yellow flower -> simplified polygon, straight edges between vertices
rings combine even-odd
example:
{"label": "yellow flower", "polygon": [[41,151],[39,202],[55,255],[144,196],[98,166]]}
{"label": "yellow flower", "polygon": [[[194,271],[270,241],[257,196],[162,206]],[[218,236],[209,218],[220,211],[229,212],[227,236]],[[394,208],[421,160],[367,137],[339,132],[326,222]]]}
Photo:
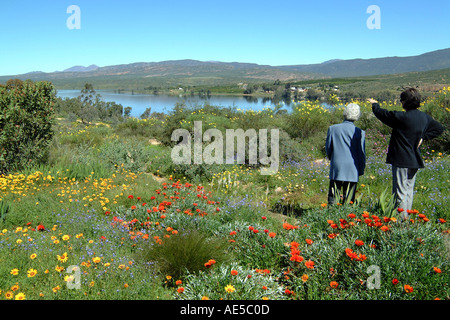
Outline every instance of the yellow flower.
{"label": "yellow flower", "polygon": [[21,244],[22,242],[21,238],[20,240],[19,238],[16,242],[17,244]]}
{"label": "yellow flower", "polygon": [[17,268],[13,268],[15,269],[12,269],[10,273],[13,275],[18,275],[19,271]]}
{"label": "yellow flower", "polygon": [[122,264],[118,266],[119,269],[123,269],[126,267],[124,266],[126,265]]}
{"label": "yellow flower", "polygon": [[60,272],[64,271],[64,267],[61,267],[57,265],[55,268],[56,271]]}
{"label": "yellow flower", "polygon": [[23,293],[19,293],[15,296],[15,300],[25,300],[25,294]]}
{"label": "yellow flower", "polygon": [[95,257],[91,260],[95,263],[100,263],[101,259],[100,257]]}
{"label": "yellow flower", "polygon": [[38,254],[34,253],[30,255],[30,259],[34,259],[38,256],[36,255]]}
{"label": "yellow flower", "polygon": [[208,300],[210,299],[206,296],[202,296],[201,300]]}
{"label": "yellow flower", "polygon": [[57,286],[53,288],[52,289],[52,290],[55,294],[59,289],[60,291],[60,286]]}
{"label": "yellow flower", "polygon": [[32,278],[30,277],[34,277],[37,273],[37,270],[36,269],[32,269],[32,268],[28,270],[27,273],[27,277]]}
{"label": "yellow flower", "polygon": [[57,255],[57,257],[58,261],[62,262],[66,262],[68,260],[68,256],[66,252],[64,254],[60,256],[61,255]]}
{"label": "yellow flower", "polygon": [[7,291],[5,294],[5,298],[9,300],[13,298],[14,295],[12,291]]}
{"label": "yellow flower", "polygon": [[225,289],[226,292],[231,293],[235,291],[235,288],[230,284],[226,286]]}
{"label": "yellow flower", "polygon": [[72,275],[67,275],[64,277],[64,281],[68,282],[72,282],[74,280],[74,276]]}
{"label": "yellow flower", "polygon": [[20,288],[19,287],[16,283],[16,285],[13,285],[11,288],[12,291],[16,291]]}
{"label": "yellow flower", "polygon": [[62,238],[62,240],[66,241],[70,239],[70,236],[68,235],[64,235]]}

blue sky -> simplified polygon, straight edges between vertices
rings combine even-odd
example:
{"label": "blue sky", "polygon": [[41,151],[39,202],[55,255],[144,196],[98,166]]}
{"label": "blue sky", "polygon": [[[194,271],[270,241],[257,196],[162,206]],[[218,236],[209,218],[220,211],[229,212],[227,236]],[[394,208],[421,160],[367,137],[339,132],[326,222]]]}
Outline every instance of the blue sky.
{"label": "blue sky", "polygon": [[[281,65],[319,63],[332,59],[372,58],[390,56],[410,56],[450,47],[450,37],[449,0],[333,0],[277,0],[239,0],[216,1],[190,0],[137,1],[87,0],[0,0],[0,14],[1,42],[0,51],[0,75],[10,75],[36,71],[50,72],[63,70],[75,65],[87,66],[93,64],[100,66],[138,62],[154,62],[167,60],[186,59],[247,62],[272,65]],[[65,23],[71,14],[66,11],[71,4],[80,7],[80,29],[69,29]],[[366,22],[372,14],[366,12],[369,5],[377,5],[380,9],[380,29],[368,29]]]}

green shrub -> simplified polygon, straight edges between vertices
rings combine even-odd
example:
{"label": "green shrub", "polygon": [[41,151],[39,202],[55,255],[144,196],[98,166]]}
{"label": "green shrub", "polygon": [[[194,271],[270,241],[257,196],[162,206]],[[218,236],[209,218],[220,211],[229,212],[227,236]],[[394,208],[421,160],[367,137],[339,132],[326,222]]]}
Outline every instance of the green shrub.
{"label": "green shrub", "polygon": [[205,263],[212,259],[220,263],[227,261],[227,252],[228,244],[225,239],[214,237],[209,237],[196,229],[190,230],[185,229],[176,235],[173,235],[169,238],[164,238],[162,244],[154,244],[143,248],[143,251],[139,253],[138,259],[148,262],[154,262],[157,268],[162,275],[169,275],[178,279],[189,273],[193,274],[197,273],[201,270],[205,270]]}
{"label": "green shrub", "polygon": [[21,169],[44,161],[47,155],[49,145],[53,136],[53,132],[52,127],[54,119],[55,88],[50,82],[38,82],[34,83],[30,81],[22,82],[19,80],[15,81],[8,81],[5,86],[0,87],[0,172],[8,172]]}

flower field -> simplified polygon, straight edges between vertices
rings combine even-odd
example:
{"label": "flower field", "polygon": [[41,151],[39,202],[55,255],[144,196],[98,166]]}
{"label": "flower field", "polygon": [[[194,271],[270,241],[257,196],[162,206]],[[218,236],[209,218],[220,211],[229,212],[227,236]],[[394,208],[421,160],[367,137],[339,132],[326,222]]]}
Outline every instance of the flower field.
{"label": "flower field", "polygon": [[[328,207],[325,203],[328,190],[328,166],[325,159],[319,159],[322,136],[309,136],[299,150],[301,157],[284,159],[276,175],[260,176],[259,169],[240,165],[230,165],[213,169],[173,167],[167,163],[170,148],[148,144],[146,121],[133,120],[133,126],[142,124],[142,135],[125,125],[101,125],[81,127],[61,120],[58,125],[50,152],[48,164],[1,176],[0,183],[0,300],[297,300],[449,300],[449,203],[450,159],[445,150],[425,145],[426,168],[420,170],[416,181],[414,207],[407,223],[399,221],[397,211],[388,211],[383,204],[383,191],[391,187],[390,167],[383,162],[388,133],[374,126],[377,136],[368,141],[367,171],[358,184],[357,203]],[[240,126],[245,122],[263,126],[266,121],[280,121],[275,114],[265,110],[262,114],[241,112],[230,120]],[[328,112],[309,106],[292,115],[304,118],[317,111],[317,121],[329,118]],[[178,122],[186,126],[199,116],[207,118],[210,114],[196,111]],[[214,114],[213,126],[226,126],[228,120],[219,114]],[[360,121],[372,121],[368,115]]]}
{"label": "flower field", "polygon": [[[158,184],[150,177],[119,170],[111,179],[77,181],[36,173],[29,176],[10,177],[3,185],[3,192],[11,194],[28,211],[23,220],[3,229],[0,234],[1,278],[1,299],[309,299],[448,299],[448,255],[443,236],[448,234],[448,222],[443,218],[429,217],[419,212],[412,212],[410,225],[401,224],[395,216],[389,217],[366,211],[361,207],[346,205],[328,208],[322,205],[298,217],[273,213],[261,202],[256,202],[250,195],[229,197],[224,193],[215,193],[206,187],[170,180]],[[169,241],[175,242],[179,252],[174,257],[152,255],[152,248],[166,246]],[[204,236],[203,243],[184,238],[195,231]],[[379,287],[370,289],[371,281],[375,269],[379,274]],[[41,208],[51,198],[53,211],[41,212]],[[143,190],[137,186],[145,182],[150,186]],[[116,184],[116,179],[128,183]],[[185,247],[179,248],[182,242],[188,243]]]}

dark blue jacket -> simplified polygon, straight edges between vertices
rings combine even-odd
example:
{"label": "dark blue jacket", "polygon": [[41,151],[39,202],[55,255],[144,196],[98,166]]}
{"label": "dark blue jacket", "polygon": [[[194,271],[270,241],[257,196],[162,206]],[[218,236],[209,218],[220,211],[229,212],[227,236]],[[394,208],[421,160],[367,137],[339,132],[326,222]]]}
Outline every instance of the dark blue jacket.
{"label": "dark blue jacket", "polygon": [[444,131],[444,127],[429,115],[417,109],[412,109],[405,111],[389,111],[380,107],[378,103],[372,103],[372,111],[376,117],[385,124],[392,128],[392,131],[387,155],[386,162],[395,166],[405,168],[423,168],[424,164],[420,152],[419,148],[421,140],[429,140],[438,136]]}

